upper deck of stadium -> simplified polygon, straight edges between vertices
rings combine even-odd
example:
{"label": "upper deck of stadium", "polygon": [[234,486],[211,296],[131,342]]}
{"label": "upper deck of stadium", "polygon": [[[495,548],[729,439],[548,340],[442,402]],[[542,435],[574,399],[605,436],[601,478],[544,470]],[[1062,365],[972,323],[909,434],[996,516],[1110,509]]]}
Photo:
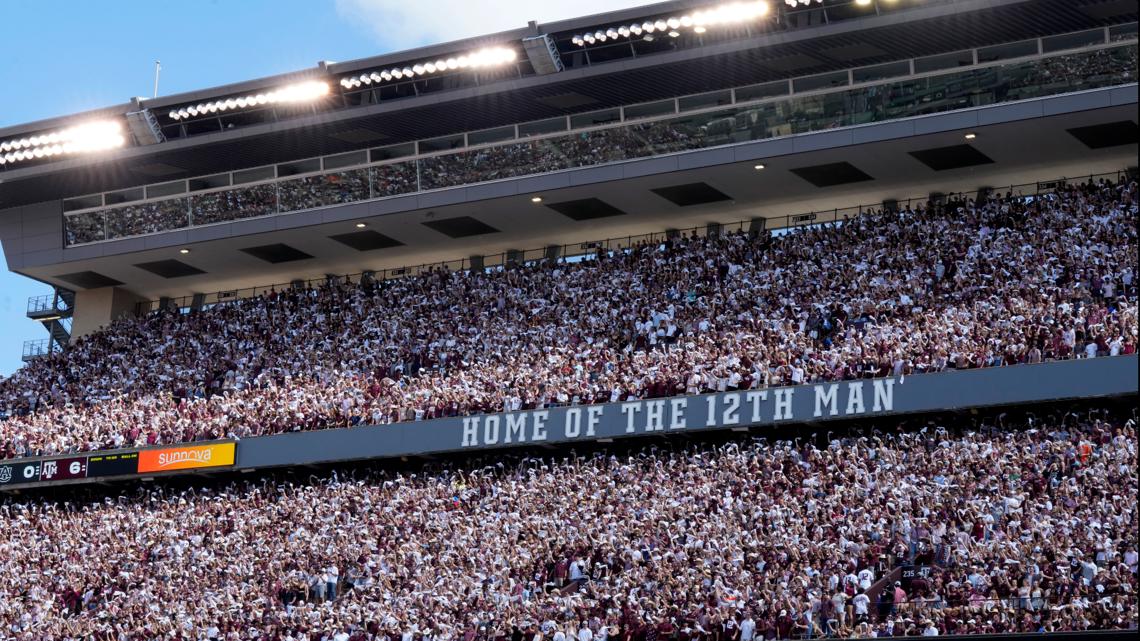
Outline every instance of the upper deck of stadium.
{"label": "upper deck of stadium", "polygon": [[1136,5],[1116,0],[833,0],[768,3],[670,2],[551,23],[349,62],[323,62],[308,70],[171,96],[137,100],[95,111],[0,129],[0,235],[9,269],[90,299],[79,335],[104,324],[121,305],[103,299],[112,294],[135,301],[229,291],[297,280],[477,257],[505,256],[584,242],[754,219],[773,227],[816,219],[796,215],[919,198],[940,191],[1023,185],[1035,191],[1037,180],[1116,172],[1136,164]]}
{"label": "upper deck of stadium", "polygon": [[[0,206],[6,207],[367,149],[395,147],[372,158],[401,154],[399,143],[418,143],[412,153],[428,153],[662,115],[669,111],[668,105],[645,104],[685,96],[675,112],[921,74],[1135,38],[1135,3],[1099,0],[880,0],[864,5],[853,0],[802,3],[794,8],[776,0],[730,3],[691,0],[662,3],[546,24],[347,62],[321,62],[311,69],[153,99],[136,98],[121,105],[1,129]],[[65,129],[94,121],[110,121],[122,125],[123,147],[91,155],[50,149]],[[725,95],[697,95],[725,89],[737,90]]]}

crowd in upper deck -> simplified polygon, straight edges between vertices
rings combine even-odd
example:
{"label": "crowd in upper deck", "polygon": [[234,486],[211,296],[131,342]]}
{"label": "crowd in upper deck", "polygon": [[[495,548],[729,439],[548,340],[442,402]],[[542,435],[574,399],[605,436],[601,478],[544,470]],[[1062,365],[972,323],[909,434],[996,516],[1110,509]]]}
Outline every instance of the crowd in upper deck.
{"label": "crowd in upper deck", "polygon": [[1127,181],[1080,184],[1034,198],[998,193],[980,202],[961,200],[895,212],[869,212],[848,220],[777,235],[686,236],[571,262],[545,262],[489,273],[437,272],[389,281],[282,291],[186,314],[169,311],[118,320],[105,330],[78,339],[66,352],[33,361],[0,385],[0,458],[404,421],[577,403],[581,404],[866,377],[898,375],[1135,353],[1137,337],[1137,185]]}
{"label": "crowd in upper deck", "polygon": [[882,84],[818,95],[799,95],[663,120],[633,119],[625,125],[497,144],[357,169],[287,179],[276,183],[233,187],[225,190],[66,216],[65,221],[67,244],[79,244],[302,210],[370,199],[628,160],[780,136],[789,135],[1133,82],[1136,72],[1136,48],[1124,46],[1083,51],[989,67],[973,68],[937,76],[884,80]]}

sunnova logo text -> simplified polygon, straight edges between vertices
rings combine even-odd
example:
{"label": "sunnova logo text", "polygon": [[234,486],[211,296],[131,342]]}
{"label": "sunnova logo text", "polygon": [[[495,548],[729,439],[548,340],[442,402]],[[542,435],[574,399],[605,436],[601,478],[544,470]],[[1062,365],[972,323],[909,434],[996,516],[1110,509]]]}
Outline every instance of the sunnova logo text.
{"label": "sunnova logo text", "polygon": [[207,449],[205,450],[182,450],[171,452],[161,452],[158,456],[158,467],[165,468],[177,464],[189,462],[207,464],[212,460],[212,450]]}
{"label": "sunnova logo text", "polygon": [[219,467],[233,465],[235,460],[235,442],[194,446],[139,451],[137,472],[141,473],[190,469]]}

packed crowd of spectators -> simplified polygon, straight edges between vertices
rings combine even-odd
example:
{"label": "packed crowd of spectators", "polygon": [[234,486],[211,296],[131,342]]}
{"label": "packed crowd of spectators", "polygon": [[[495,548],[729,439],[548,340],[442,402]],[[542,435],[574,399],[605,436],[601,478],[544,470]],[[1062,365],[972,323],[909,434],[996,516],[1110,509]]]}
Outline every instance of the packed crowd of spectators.
{"label": "packed crowd of spectators", "polygon": [[378,198],[415,192],[419,190],[418,184],[417,165],[415,161],[407,161],[373,166],[371,170],[372,174],[372,198]]}
{"label": "packed crowd of spectators", "polygon": [[91,211],[65,216],[64,221],[66,244],[71,245],[104,240],[106,236],[106,211]]}
{"label": "packed crowd of spectators", "polygon": [[107,211],[107,239],[122,238],[181,228],[189,226],[189,208],[187,197],[141,203]]}
{"label": "packed crowd of spectators", "polygon": [[[1097,409],[1043,420],[990,418],[977,425],[938,425],[806,442],[734,439],[726,444],[635,452],[608,451],[581,458],[445,465],[400,471],[343,471],[301,482],[279,478],[233,484],[219,489],[141,489],[119,498],[61,501],[7,499],[0,507],[6,530],[0,541],[0,638],[17,641],[108,640],[506,641],[510,639],[600,641],[751,641],[798,638],[1136,628],[1137,618],[1137,434],[1132,419]],[[897,568],[913,564],[934,570],[896,584]]]}
{"label": "packed crowd of spectators", "polygon": [[405,162],[289,180],[274,184],[261,184],[192,195],[188,207],[185,197],[119,208],[73,214],[65,217],[65,231],[68,245],[139,235],[186,227],[238,220],[388,196],[417,191],[416,167],[414,162]]}
{"label": "packed crowd of spectators", "polygon": [[598,403],[685,394],[1135,353],[1137,337],[1136,182],[1100,182],[1031,199],[1009,195],[896,212],[877,212],[780,236],[733,234],[704,238],[688,235],[660,244],[646,244],[574,263],[544,263],[488,273],[437,272],[376,284],[335,284],[315,289],[281,291],[188,314],[167,311],[121,319],[105,330],[83,338],[62,354],[36,359],[0,385],[0,458],[392,422],[570,404]]}
{"label": "packed crowd of spectators", "polygon": [[193,225],[200,225],[261,216],[277,213],[277,199],[276,186],[272,184],[262,184],[194,195],[191,200]]}
{"label": "packed crowd of spectators", "polygon": [[[440,188],[536,174],[799,133],[1116,84],[1134,79],[1136,71],[1136,47],[1118,47],[1050,57],[992,68],[968,69],[952,75],[903,80],[830,94],[791,97],[786,100],[605,129],[427,157],[420,160],[285,181],[272,185],[194,197],[193,225],[234,220]],[[186,227],[185,200],[180,211],[172,204],[142,205],[105,212],[111,229],[109,239]],[[87,218],[67,218],[69,244],[103,240]]]}
{"label": "packed crowd of spectators", "polygon": [[337,173],[325,174],[278,182],[278,194],[281,211],[295,211],[349,202],[366,200],[370,198],[369,168],[345,171]]}
{"label": "packed crowd of spectators", "polygon": [[780,101],[689,115],[664,121],[648,122],[431,157],[420,160],[421,189],[432,189],[574,168],[806,132],[929,113],[1118,83],[1135,78],[1136,48],[1121,47],[1059,56],[1005,67],[964,70],[958,74],[895,81],[886,84],[820,95],[796,96]]}

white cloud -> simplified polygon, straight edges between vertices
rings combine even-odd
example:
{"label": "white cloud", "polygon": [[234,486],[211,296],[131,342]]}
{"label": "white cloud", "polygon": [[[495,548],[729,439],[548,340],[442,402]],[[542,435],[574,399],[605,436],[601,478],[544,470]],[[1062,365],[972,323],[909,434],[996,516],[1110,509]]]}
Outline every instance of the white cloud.
{"label": "white cloud", "polygon": [[648,0],[579,0],[573,3],[538,3],[521,0],[336,0],[338,14],[343,18],[361,26],[376,37],[378,44],[389,52],[523,27],[531,20],[543,23],[646,4]]}

